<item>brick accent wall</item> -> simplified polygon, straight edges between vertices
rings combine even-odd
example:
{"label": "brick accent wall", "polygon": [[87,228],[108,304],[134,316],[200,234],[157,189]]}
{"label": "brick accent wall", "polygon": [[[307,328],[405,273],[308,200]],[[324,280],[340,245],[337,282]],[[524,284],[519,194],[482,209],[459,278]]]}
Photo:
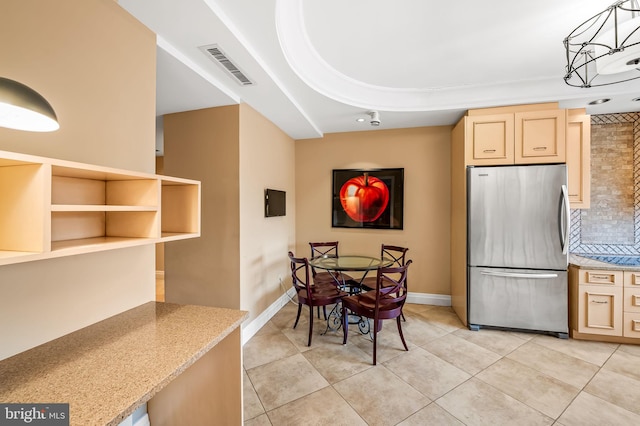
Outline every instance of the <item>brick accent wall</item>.
{"label": "brick accent wall", "polygon": [[595,254],[640,255],[640,222],[640,165],[638,160],[640,156],[640,113],[625,113],[619,114],[595,115],[591,117],[591,209],[572,210],[572,229],[570,249],[572,253]]}

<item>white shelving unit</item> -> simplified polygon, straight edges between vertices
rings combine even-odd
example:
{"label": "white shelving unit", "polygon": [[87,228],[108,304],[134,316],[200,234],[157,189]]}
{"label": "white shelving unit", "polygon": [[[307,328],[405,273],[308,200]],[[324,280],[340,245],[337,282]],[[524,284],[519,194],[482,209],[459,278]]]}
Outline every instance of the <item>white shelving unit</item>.
{"label": "white shelving unit", "polygon": [[200,181],[136,172],[10,152],[0,151],[0,265],[16,263],[189,238],[200,237]]}

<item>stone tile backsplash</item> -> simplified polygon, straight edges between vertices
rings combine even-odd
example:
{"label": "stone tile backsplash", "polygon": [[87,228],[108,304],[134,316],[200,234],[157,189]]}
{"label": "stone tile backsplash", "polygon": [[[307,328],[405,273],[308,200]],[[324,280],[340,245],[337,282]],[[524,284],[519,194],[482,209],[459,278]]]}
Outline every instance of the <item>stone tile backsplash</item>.
{"label": "stone tile backsplash", "polygon": [[572,210],[572,229],[570,245],[570,251],[574,253],[593,254],[640,255],[640,214],[640,113],[623,113],[619,114],[595,115],[591,116],[591,209]]}

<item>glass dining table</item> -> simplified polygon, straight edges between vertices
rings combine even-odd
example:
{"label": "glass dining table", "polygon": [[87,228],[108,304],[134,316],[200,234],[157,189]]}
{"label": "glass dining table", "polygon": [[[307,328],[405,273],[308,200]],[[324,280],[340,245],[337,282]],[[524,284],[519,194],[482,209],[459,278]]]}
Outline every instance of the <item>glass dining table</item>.
{"label": "glass dining table", "polygon": [[[382,257],[374,257],[362,255],[342,255],[340,256],[323,256],[309,259],[309,264],[312,268],[325,270],[331,274],[335,281],[337,286],[350,294],[357,294],[362,290],[361,285],[364,279],[370,271],[376,271],[380,267],[387,267],[393,265],[393,260]],[[340,328],[342,324],[342,313],[340,305],[336,305],[331,311],[327,318],[327,329],[323,334],[330,330],[334,331]],[[370,330],[369,322],[364,318],[350,315],[349,322],[357,325],[362,334],[367,334]],[[339,272],[362,272],[361,276],[352,280],[345,280],[344,276]]]}
{"label": "glass dining table", "polygon": [[380,267],[386,267],[391,265],[393,261],[387,258],[374,257],[361,255],[346,255],[338,257],[332,256],[323,256],[309,259],[309,263],[312,268],[321,269],[325,270],[332,274],[338,285],[347,287],[349,283],[344,282],[340,277],[341,275],[337,272],[364,272],[363,274],[355,284],[359,286],[370,271],[376,270]]}

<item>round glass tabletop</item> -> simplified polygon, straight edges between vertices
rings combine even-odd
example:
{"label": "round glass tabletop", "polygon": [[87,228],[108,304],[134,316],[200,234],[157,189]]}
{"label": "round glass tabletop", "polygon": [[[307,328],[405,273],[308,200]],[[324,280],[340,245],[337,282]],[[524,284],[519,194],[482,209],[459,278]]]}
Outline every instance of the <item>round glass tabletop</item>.
{"label": "round glass tabletop", "polygon": [[344,255],[346,256],[332,257],[318,257],[309,260],[309,264],[315,268],[327,270],[340,271],[366,271],[389,266],[393,263],[392,259],[375,257],[355,255]]}

